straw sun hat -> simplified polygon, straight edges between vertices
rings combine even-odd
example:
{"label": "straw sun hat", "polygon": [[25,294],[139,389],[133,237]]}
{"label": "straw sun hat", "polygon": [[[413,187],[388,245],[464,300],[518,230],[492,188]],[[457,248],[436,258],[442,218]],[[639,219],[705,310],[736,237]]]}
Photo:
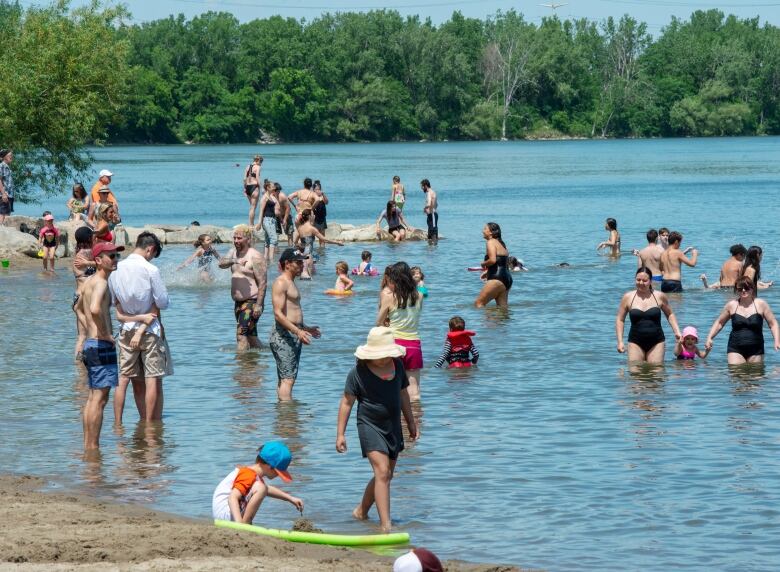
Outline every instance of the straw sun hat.
{"label": "straw sun hat", "polygon": [[358,359],[367,360],[380,359],[390,357],[400,357],[404,356],[406,352],[405,348],[396,344],[391,329],[386,327],[374,327],[370,331],[367,337],[367,341],[365,345],[358,346],[354,354]]}

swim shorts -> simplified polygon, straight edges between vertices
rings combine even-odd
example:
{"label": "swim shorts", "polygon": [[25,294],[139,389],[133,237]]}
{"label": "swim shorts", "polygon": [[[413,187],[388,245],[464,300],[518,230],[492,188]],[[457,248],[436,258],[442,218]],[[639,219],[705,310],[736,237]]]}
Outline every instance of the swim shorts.
{"label": "swim shorts", "polygon": [[300,339],[278,323],[276,321],[269,340],[269,345],[275,359],[277,367],[277,373],[279,381],[283,379],[290,379],[295,380],[297,377],[302,345]]}
{"label": "swim shorts", "polygon": [[257,299],[250,299],[242,301],[236,301],[234,305],[234,311],[237,323],[236,334],[240,336],[257,337],[257,322],[259,318],[254,316],[254,311],[257,306]]}
{"label": "swim shorts", "polygon": [[7,202],[0,200],[0,215],[9,215],[14,212],[13,205],[14,201],[14,197],[9,197]]}
{"label": "swim shorts", "polygon": [[139,346],[133,350],[129,344],[137,331],[133,330],[122,330],[118,339],[120,351],[120,369],[121,375],[131,378],[141,377],[150,378],[160,378],[167,375],[171,366],[166,343],[159,337],[149,332],[145,332],[142,337]]}
{"label": "swim shorts", "polygon": [[682,284],[680,280],[671,280],[663,279],[661,285],[661,291],[665,293],[683,292]]}
{"label": "swim shorts", "polygon": [[118,373],[117,354],[115,345],[109,341],[89,338],[84,343],[82,353],[82,358],[88,374],[88,385],[90,389],[109,389],[118,386]]}
{"label": "swim shorts", "polygon": [[405,370],[413,370],[422,369],[423,365],[423,357],[421,349],[421,340],[408,340],[395,338],[395,343],[406,348],[406,354],[401,358]]}
{"label": "swim shorts", "polygon": [[265,247],[278,246],[277,219],[274,217],[262,217],[262,227],[264,231],[265,239]]}
{"label": "swim shorts", "polygon": [[663,280],[663,276],[661,275],[656,275],[652,276],[652,281],[655,282],[662,282]]}

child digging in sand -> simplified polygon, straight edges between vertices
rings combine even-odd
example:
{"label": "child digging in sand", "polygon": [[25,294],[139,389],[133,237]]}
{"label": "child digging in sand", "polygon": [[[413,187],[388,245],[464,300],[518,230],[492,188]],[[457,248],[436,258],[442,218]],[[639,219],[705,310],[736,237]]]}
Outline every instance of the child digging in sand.
{"label": "child digging in sand", "polygon": [[292,504],[302,513],[304,505],[302,500],[286,493],[280,489],[265,483],[265,478],[272,479],[278,476],[285,482],[291,482],[292,478],[287,470],[292,457],[286,445],[279,441],[271,441],[264,444],[259,450],[254,463],[249,466],[238,466],[218,484],[213,494],[212,511],[214,519],[251,524],[265,498],[269,497],[287,501]]}
{"label": "child digging in sand", "polygon": [[405,348],[396,344],[391,329],[384,327],[375,327],[369,332],[366,344],[358,347],[355,352],[357,363],[348,375],[338,412],[336,450],[341,454],[347,451],[345,432],[354,401],[358,400],[357,427],[363,457],[368,457],[374,474],[366,485],[361,502],[353,511],[353,517],[365,520],[372,505],[376,504],[382,530],[389,533],[391,527],[390,508],[390,484],[398,456],[404,448],[401,419],[403,413],[412,441],[418,440],[418,434],[407,389],[409,382],[400,359],[405,353]]}

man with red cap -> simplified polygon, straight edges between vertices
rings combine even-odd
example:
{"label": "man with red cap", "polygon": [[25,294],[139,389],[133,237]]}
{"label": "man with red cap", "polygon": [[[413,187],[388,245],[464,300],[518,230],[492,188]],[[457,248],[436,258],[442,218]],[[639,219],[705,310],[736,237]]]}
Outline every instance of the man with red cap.
{"label": "man with red cap", "polygon": [[89,395],[83,412],[84,446],[85,450],[98,449],[104,409],[108,401],[110,390],[118,385],[118,366],[117,353],[113,338],[110,310],[111,299],[108,283],[109,276],[115,270],[119,256],[124,247],[111,243],[101,242],[93,246],[92,251],[97,271],[85,281],[78,304],[86,322],[86,339],[84,343],[82,353],[88,376]]}

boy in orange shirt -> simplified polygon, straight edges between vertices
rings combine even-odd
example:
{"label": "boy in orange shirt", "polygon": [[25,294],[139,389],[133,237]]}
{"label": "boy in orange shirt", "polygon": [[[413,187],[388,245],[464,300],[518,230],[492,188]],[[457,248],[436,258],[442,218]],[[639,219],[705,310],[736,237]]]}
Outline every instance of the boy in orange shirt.
{"label": "boy in orange shirt", "polygon": [[213,519],[226,520],[247,524],[251,524],[264,499],[268,496],[289,502],[302,512],[304,505],[303,500],[290,495],[279,489],[265,483],[264,478],[274,479],[277,475],[285,482],[291,482],[292,478],[287,471],[292,456],[286,445],[278,441],[271,441],[261,446],[253,466],[237,467],[220,482],[213,495],[212,506]]}

